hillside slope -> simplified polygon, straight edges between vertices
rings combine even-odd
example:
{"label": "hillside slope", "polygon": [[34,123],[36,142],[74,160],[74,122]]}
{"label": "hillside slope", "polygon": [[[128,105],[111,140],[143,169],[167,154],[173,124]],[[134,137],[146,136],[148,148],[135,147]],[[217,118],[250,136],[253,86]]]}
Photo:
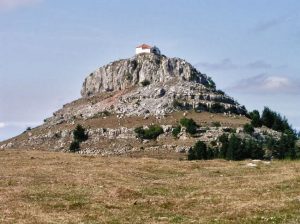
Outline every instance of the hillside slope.
{"label": "hillside slope", "polygon": [[[0,144],[0,149],[11,148],[28,148],[45,149],[59,151],[68,151],[73,138],[72,132],[78,123],[85,127],[89,139],[82,144],[80,153],[108,155],[161,150],[183,152],[187,152],[196,141],[201,140],[208,143],[215,143],[222,134],[236,132],[247,137],[242,128],[244,124],[248,123],[249,119],[244,116],[247,112],[245,108],[237,103],[232,97],[217,89],[212,79],[198,71],[190,64],[182,59],[153,54],[140,54],[131,58],[113,62],[98,69],[85,79],[81,92],[83,97],[65,105],[59,110],[54,113],[52,117],[45,119],[45,123],[41,126],[25,132],[21,135]],[[143,141],[136,136],[135,128],[142,127],[146,128],[154,124],[160,125],[163,131],[156,141]],[[183,127],[177,138],[174,138],[172,134],[174,127],[178,126],[179,119],[186,117],[194,119],[200,126],[195,135],[189,135]],[[265,134],[279,135],[268,129],[255,129],[256,138],[264,138]]]}

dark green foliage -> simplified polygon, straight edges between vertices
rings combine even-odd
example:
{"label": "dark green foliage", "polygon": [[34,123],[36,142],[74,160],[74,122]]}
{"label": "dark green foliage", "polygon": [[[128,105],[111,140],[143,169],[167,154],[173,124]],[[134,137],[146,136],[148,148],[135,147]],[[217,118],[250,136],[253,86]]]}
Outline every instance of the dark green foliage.
{"label": "dark green foliage", "polygon": [[80,125],[77,125],[74,131],[73,132],[74,140],[79,142],[79,143],[87,140],[88,139],[88,135],[85,133],[85,129]]}
{"label": "dark green foliage", "polygon": [[80,143],[87,140],[88,139],[88,135],[85,133],[85,129],[80,125],[77,125],[73,132],[73,140],[69,148],[70,151],[72,152],[76,152],[80,150]]}
{"label": "dark green foliage", "polygon": [[286,132],[282,134],[279,140],[277,140],[271,137],[268,139],[265,145],[266,149],[271,152],[271,156],[274,158],[279,159],[284,159],[286,158],[295,159],[298,157],[297,152],[296,141],[297,139],[295,135],[292,131],[286,131]]}
{"label": "dark green foliage", "polygon": [[240,160],[241,154],[241,142],[242,142],[240,138],[235,135],[232,135],[229,139],[228,146],[226,154],[226,159],[231,160]]}
{"label": "dark green foliage", "polygon": [[145,86],[143,87],[150,85],[150,81],[146,79],[141,82],[142,86]]}
{"label": "dark green foliage", "polygon": [[189,152],[188,156],[188,160],[204,160],[208,159],[207,151],[207,147],[205,143],[201,141],[198,141],[194,146]]}
{"label": "dark green foliage", "polygon": [[222,113],[226,111],[224,107],[224,106],[219,103],[215,103],[213,104],[212,104],[209,111],[212,113]]}
{"label": "dark green foliage", "polygon": [[258,110],[255,110],[249,113],[249,114],[251,121],[252,126],[255,127],[261,127],[262,125],[262,121],[260,117],[260,114]]}
{"label": "dark green foliage", "polygon": [[247,124],[244,125],[243,129],[245,133],[252,135],[254,132],[255,131],[252,125],[247,123]]}
{"label": "dark green foliage", "polygon": [[220,157],[222,158],[226,158],[227,152],[228,147],[229,143],[228,135],[226,134],[224,134],[220,136],[219,139],[220,143],[222,144],[220,150]]}
{"label": "dark green foliage", "polygon": [[173,107],[179,109],[184,109],[184,104],[175,99],[174,99],[173,103]]}
{"label": "dark green foliage", "polygon": [[195,109],[196,112],[204,111],[208,111],[208,106],[206,104],[200,103],[199,104]]}
{"label": "dark green foliage", "polygon": [[215,127],[221,127],[221,123],[219,122],[212,122],[212,126]]}
{"label": "dark green foliage", "polygon": [[182,126],[178,125],[177,126],[173,128],[172,133],[173,136],[177,138],[179,133],[181,132],[181,127]]}
{"label": "dark green foliage", "polygon": [[71,146],[70,144],[69,150],[72,152],[76,152],[80,150],[80,142],[78,141],[74,141],[76,140],[72,141]]}
{"label": "dark green foliage", "polygon": [[192,135],[197,133],[197,130],[198,126],[194,120],[193,119],[183,118],[180,120],[180,124],[184,127],[185,127],[187,132],[190,134],[192,134]]}
{"label": "dark green foliage", "polygon": [[243,142],[244,154],[241,156],[243,157],[242,159],[250,158],[253,159],[263,159],[265,153],[263,149],[262,144],[259,143],[251,139],[249,140],[244,140]]}
{"label": "dark green foliage", "polygon": [[26,130],[27,131],[31,131],[33,129],[31,127],[27,127]]}
{"label": "dark green foliage", "polygon": [[221,90],[217,90],[216,92],[221,95],[225,95],[225,93]]}
{"label": "dark green foliage", "polygon": [[134,130],[137,135],[138,138],[143,139],[147,139],[152,140],[150,139],[155,139],[161,134],[164,132],[160,125],[150,125],[148,129],[144,129],[143,127],[134,128],[136,129]]}
{"label": "dark green foliage", "polygon": [[292,129],[287,120],[285,117],[283,119],[281,115],[271,110],[267,107],[265,107],[261,118],[263,125],[265,125],[267,127],[277,131],[284,132],[287,130],[291,131]]}
{"label": "dark green foliage", "polygon": [[209,77],[207,78],[208,84],[207,83],[206,87],[214,89],[216,88],[216,84],[215,83],[212,79],[213,78]]}

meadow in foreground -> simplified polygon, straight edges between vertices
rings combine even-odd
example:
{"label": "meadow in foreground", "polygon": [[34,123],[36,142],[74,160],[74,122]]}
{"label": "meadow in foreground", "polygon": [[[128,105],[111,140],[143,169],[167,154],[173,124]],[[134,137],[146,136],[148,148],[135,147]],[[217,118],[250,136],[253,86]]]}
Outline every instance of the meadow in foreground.
{"label": "meadow in foreground", "polygon": [[0,223],[7,223],[300,223],[300,161],[274,161],[269,164],[260,161],[254,162],[258,165],[254,167],[245,166],[249,161],[232,162],[223,160],[201,161],[185,161],[144,158],[112,157],[108,158],[96,157],[86,157],[75,154],[34,151],[11,150],[0,152]]}

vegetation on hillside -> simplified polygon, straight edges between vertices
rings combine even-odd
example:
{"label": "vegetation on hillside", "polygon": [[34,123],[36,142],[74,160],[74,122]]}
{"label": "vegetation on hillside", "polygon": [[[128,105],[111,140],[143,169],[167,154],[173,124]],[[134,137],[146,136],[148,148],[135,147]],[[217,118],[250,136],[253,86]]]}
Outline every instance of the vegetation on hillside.
{"label": "vegetation on hillside", "polygon": [[142,139],[146,139],[150,140],[155,139],[161,134],[164,133],[164,132],[161,126],[157,125],[151,125],[146,129],[145,129],[142,127],[138,127],[134,130],[137,135],[138,138]]}
{"label": "vegetation on hillside", "polygon": [[85,130],[81,125],[77,125],[75,129],[73,131],[73,140],[69,148],[70,151],[72,152],[76,152],[80,150],[80,143],[86,141],[88,139],[88,135],[87,135]]}

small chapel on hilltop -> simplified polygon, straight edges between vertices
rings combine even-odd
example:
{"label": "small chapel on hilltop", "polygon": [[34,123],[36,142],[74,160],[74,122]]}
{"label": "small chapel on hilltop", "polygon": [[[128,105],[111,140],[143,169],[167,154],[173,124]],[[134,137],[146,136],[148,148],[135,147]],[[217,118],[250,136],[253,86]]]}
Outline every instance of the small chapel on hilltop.
{"label": "small chapel on hilltop", "polygon": [[137,54],[148,53],[153,53],[158,55],[162,54],[161,53],[158,47],[154,46],[150,46],[146,44],[142,44],[142,45],[136,47],[136,51],[135,52],[137,56]]}

